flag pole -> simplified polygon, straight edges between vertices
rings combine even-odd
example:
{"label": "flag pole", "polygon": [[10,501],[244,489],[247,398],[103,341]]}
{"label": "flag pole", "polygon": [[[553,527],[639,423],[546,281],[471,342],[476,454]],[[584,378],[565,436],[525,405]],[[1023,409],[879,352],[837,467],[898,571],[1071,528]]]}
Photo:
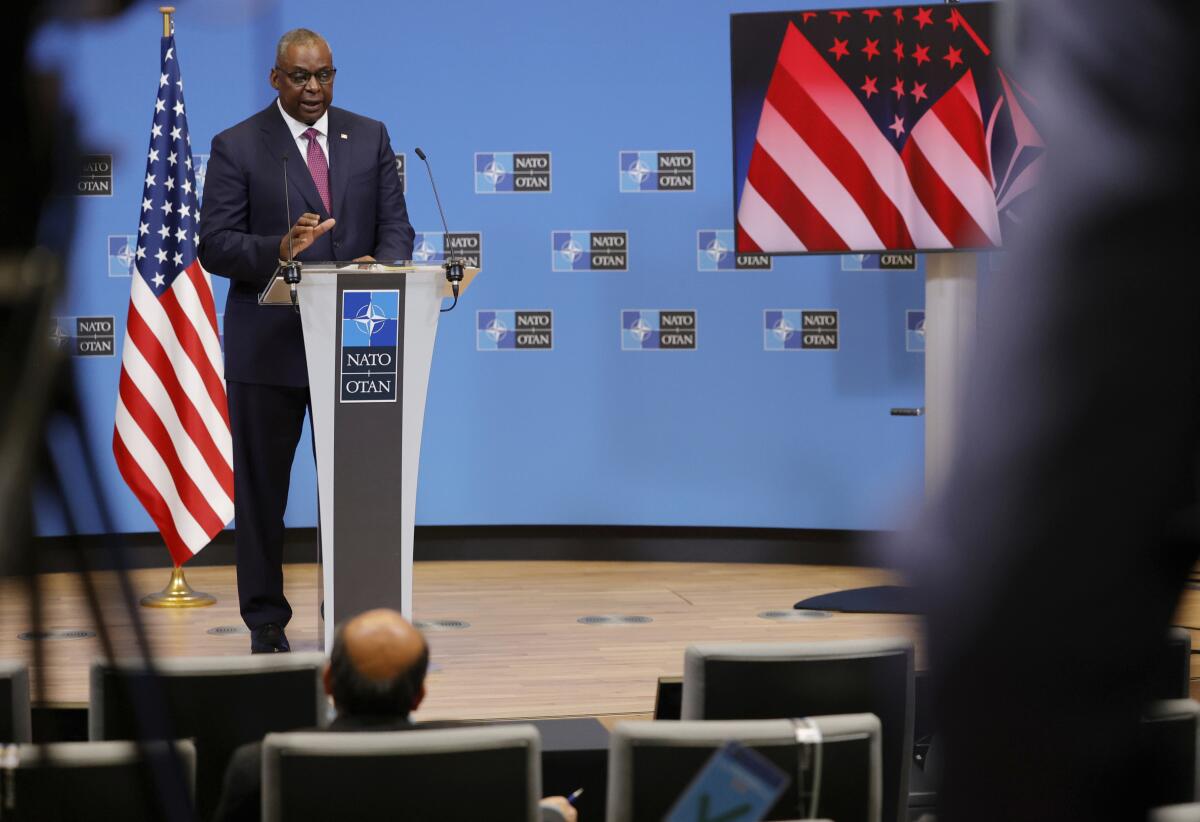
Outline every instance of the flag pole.
{"label": "flag pole", "polygon": [[[141,605],[145,607],[166,608],[186,608],[210,606],[217,602],[216,598],[209,594],[196,591],[187,582],[182,565],[174,565],[168,583],[163,590],[146,596],[141,599]],[[163,37],[172,36],[172,14],[176,11],[174,6],[160,6],[159,11],[163,16]]]}

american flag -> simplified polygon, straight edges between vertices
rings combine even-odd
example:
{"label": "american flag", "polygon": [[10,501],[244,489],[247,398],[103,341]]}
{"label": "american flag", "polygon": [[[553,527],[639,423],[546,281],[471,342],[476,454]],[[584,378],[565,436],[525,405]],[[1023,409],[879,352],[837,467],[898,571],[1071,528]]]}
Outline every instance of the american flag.
{"label": "american flag", "polygon": [[1044,147],[1028,112],[1035,103],[1023,89],[996,67],[987,36],[988,4],[969,4],[802,12],[791,14],[764,101],[737,213],[737,247],[740,252],[782,252],[1000,247],[1005,223],[1020,222],[1019,199],[1034,185]]}
{"label": "american flag", "polygon": [[136,248],[113,438],[114,455],[122,476],[156,524],[177,567],[203,548],[233,517],[233,481],[231,437],[222,359],[211,280],[197,259],[199,207],[178,57],[173,35],[161,39],[161,69],[151,131]]}

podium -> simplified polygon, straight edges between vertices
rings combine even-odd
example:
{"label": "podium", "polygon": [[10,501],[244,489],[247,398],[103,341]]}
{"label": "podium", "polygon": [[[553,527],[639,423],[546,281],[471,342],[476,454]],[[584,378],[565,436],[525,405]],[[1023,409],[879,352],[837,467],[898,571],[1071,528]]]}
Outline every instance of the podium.
{"label": "podium", "polygon": [[[332,648],[334,626],[370,608],[391,607],[412,620],[412,565],[418,468],[428,381],[442,298],[452,295],[443,264],[304,263],[297,291],[307,361],[317,475],[320,566],[319,634],[322,649]],[[280,311],[293,311],[289,285],[277,275],[260,294],[259,302]],[[460,294],[479,270],[464,268]]]}

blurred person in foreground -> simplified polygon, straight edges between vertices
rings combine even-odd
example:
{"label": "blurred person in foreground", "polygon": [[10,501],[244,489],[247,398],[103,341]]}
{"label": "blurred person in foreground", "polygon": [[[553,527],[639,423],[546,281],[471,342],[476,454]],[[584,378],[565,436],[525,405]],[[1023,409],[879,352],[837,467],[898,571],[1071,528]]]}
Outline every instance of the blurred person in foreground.
{"label": "blurred person in foreground", "polygon": [[928,608],[928,647],[944,758],[939,822],[1144,820],[1146,816],[1136,736],[1152,657],[1162,641],[1197,553],[1196,493],[1200,373],[1200,278],[1191,259],[1197,191],[1197,16],[1200,4],[1154,0],[1138,3],[1061,1],[1019,4],[1015,37],[1019,52],[1008,57],[1046,115],[1047,152],[1038,210],[1019,232],[1027,234],[982,308],[961,433],[951,473],[901,548]]}
{"label": "blurred person in foreground", "polygon": [[[410,716],[425,698],[425,678],[429,661],[429,649],[423,635],[398,612],[388,609],[377,609],[358,615],[338,628],[323,679],[325,691],[332,698],[338,717],[324,730],[332,732],[374,732],[414,730],[461,726],[462,723],[415,723]],[[245,744],[235,752],[226,770],[222,795],[215,817],[218,822],[259,819],[261,810],[262,743]],[[576,811],[562,796],[541,799],[542,820],[576,822]],[[486,797],[480,797],[481,809],[486,808]]]}

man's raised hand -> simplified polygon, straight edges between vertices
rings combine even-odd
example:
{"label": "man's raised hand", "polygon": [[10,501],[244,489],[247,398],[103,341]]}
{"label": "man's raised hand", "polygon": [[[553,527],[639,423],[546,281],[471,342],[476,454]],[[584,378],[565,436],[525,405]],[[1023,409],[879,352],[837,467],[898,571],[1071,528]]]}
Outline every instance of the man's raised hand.
{"label": "man's raised hand", "polygon": [[[317,214],[306,212],[299,217],[296,223],[280,241],[279,260],[290,260],[293,254],[298,254],[308,248],[321,236],[330,230],[335,224],[335,219],[330,218],[322,222]],[[292,241],[289,245],[289,236]]]}

